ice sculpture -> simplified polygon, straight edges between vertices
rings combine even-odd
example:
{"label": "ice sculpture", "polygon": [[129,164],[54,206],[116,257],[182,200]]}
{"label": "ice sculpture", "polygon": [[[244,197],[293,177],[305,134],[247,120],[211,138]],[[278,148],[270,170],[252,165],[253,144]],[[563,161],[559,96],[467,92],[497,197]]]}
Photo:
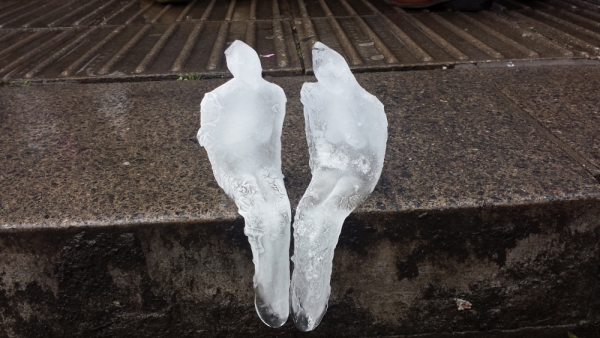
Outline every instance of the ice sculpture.
{"label": "ice sculpture", "polygon": [[312,331],[320,322],[327,309],[327,304],[330,293],[330,281],[334,251],[344,220],[373,190],[380,176],[384,160],[387,138],[387,121],[382,103],[358,84],[343,57],[318,41],[313,48],[313,67],[318,83],[304,83],[301,92],[301,100],[304,106],[305,126],[310,156],[310,166],[313,176],[309,186],[298,206],[294,221],[294,268],[290,292],[292,315],[296,325],[302,331]]}
{"label": "ice sculpture", "polygon": [[285,112],[286,96],[280,87],[264,80],[261,75],[262,69],[258,55],[252,48],[240,41],[235,41],[225,52],[227,65],[234,78],[211,92],[206,93],[201,103],[201,127],[197,135],[200,145],[206,149],[216,179],[220,187],[233,199],[245,221],[244,233],[248,236],[252,251],[255,273],[253,281],[255,292],[255,307],[263,322],[272,327],[279,327],[285,323],[289,314],[289,287],[290,283],[289,254],[291,212],[281,170],[281,135]]}

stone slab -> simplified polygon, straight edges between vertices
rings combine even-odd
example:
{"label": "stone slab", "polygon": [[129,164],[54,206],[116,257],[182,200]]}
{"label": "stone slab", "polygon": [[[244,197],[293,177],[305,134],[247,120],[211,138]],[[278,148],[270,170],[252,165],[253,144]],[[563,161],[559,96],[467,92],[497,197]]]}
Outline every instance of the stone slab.
{"label": "stone slab", "polygon": [[[199,105],[204,93],[222,84],[225,80],[62,85],[16,88],[1,88],[0,93],[1,128],[0,141],[1,191],[0,228],[47,227],[148,223],[199,222],[217,219],[233,220],[237,217],[234,206],[216,185],[205,153],[195,138],[199,124]],[[411,72],[359,75],[358,80],[385,104],[390,126],[388,147],[382,179],[371,198],[359,208],[359,212],[391,211],[520,203],[576,198],[598,193],[598,188],[582,168],[506,108],[495,92],[488,89],[470,71],[440,72]],[[298,94],[303,82],[315,80],[311,77],[270,78],[284,88],[289,98],[283,137],[283,168],[292,202],[297,203],[310,179],[302,109]]]}
{"label": "stone slab", "polygon": [[495,90],[489,88],[473,73],[466,71],[441,71],[392,73],[384,75],[368,74],[356,76],[366,89],[381,99],[387,110],[390,127],[386,161],[379,186],[365,207],[369,210],[383,209],[393,211],[412,209],[432,209],[539,202],[557,199],[568,199],[590,193],[595,194],[598,187],[589,174],[524,121],[508,107]]}
{"label": "stone slab", "polygon": [[55,227],[79,225],[105,225],[183,221],[188,220],[200,222],[204,219],[235,218],[235,210],[216,185],[208,162],[197,142],[196,135],[199,124],[199,103],[204,92],[212,89],[225,81],[216,80],[191,83],[182,82],[97,85],[48,86],[24,88],[3,88],[0,95],[1,127],[1,188],[3,192],[0,227]]}
{"label": "stone slab", "polygon": [[[0,206],[0,312],[3,323],[0,337],[94,336],[98,337],[293,336],[298,333],[291,323],[276,331],[265,327],[255,314],[251,284],[252,268],[250,247],[243,233],[243,221],[215,183],[205,153],[195,141],[201,95],[223,83],[224,79],[195,81],[38,86],[0,89]],[[345,223],[335,256],[329,312],[312,336],[362,336],[423,335],[436,338],[458,333],[468,337],[522,336],[534,332],[558,338],[570,330],[589,332],[597,327],[597,316],[589,311],[596,302],[593,290],[598,288],[597,262],[600,252],[600,187],[588,172],[511,110],[495,89],[487,87],[477,73],[466,70],[359,74],[358,81],[385,104],[390,125],[388,150],[382,178],[374,193]],[[292,204],[296,205],[310,179],[299,90],[304,81],[314,81],[313,77],[269,78],[284,88],[289,99],[283,138],[283,169]],[[472,310],[458,311],[455,298],[472,302]]]}
{"label": "stone slab", "polygon": [[535,117],[540,123],[557,137],[569,145],[587,159],[594,167],[598,179],[600,179],[600,67],[596,66],[586,67],[546,67],[535,69],[499,69],[492,71],[482,72],[482,76],[493,77],[498,88],[527,112]]}

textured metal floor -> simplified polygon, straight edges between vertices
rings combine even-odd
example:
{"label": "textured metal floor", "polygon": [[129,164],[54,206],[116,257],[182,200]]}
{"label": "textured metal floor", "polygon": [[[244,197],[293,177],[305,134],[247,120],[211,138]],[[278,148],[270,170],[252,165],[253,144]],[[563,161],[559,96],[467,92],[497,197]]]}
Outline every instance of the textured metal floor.
{"label": "textured metal floor", "polygon": [[188,4],[172,5],[157,4],[146,0],[41,0],[25,2],[14,0],[0,0],[0,76],[4,81],[35,80],[64,80],[169,78],[189,73],[207,76],[228,76],[222,55],[224,50],[233,40],[240,39],[254,47],[262,57],[264,72],[272,75],[291,75],[311,72],[310,46],[317,39],[342,53],[355,71],[426,68],[448,66],[464,63],[542,59],[598,59],[600,54],[600,4],[584,0],[553,0],[535,1],[497,0],[492,10],[475,13],[453,12],[443,7],[431,10],[405,11],[385,4],[379,0],[277,0],[269,1],[247,0],[196,0]]}

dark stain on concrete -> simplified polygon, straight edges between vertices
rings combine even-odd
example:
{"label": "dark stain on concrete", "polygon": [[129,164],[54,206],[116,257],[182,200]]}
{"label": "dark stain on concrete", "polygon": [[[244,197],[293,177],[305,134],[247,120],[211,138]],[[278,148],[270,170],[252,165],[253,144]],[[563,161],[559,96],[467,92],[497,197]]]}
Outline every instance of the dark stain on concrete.
{"label": "dark stain on concrete", "polygon": [[[599,215],[600,205],[597,201],[574,201],[505,209],[496,207],[432,212],[425,216],[417,212],[352,215],[345,223],[334,263],[330,308],[319,329],[309,335],[315,337],[413,334],[427,332],[510,329],[526,326],[567,324],[588,318],[589,295],[584,291],[599,287],[597,244],[600,237]],[[10,330],[20,337],[48,337],[71,336],[107,337],[112,336],[143,337],[151,336],[176,337],[250,335],[259,337],[296,336],[295,328],[289,323],[280,330],[271,330],[260,323],[254,312],[251,279],[253,271],[250,253],[241,222],[211,224],[71,229],[5,233],[0,234],[4,249],[40,260],[51,267],[49,276],[10,288],[16,290],[11,296],[5,284],[0,291],[0,308],[5,318],[11,318]],[[543,235],[557,240],[555,249],[534,247],[537,253],[516,261],[506,256],[512,250],[530,250],[518,242]],[[397,260],[389,263],[396,269],[400,261],[406,264],[389,283],[372,276],[368,269],[383,262],[374,252],[389,254]],[[379,297],[366,296],[371,293],[386,295],[410,290],[418,293],[409,301],[402,295],[392,307]],[[461,264],[490,264],[494,273],[473,271],[463,278]],[[473,304],[473,310],[457,311],[454,298],[465,298]],[[466,289],[448,285],[442,277],[468,280]],[[448,269],[437,276],[431,272],[436,266]],[[54,292],[48,288],[48,280],[56,281],[57,288]],[[346,272],[346,260],[354,272]],[[382,245],[392,245],[382,252]]]}
{"label": "dark stain on concrete", "polygon": [[340,235],[337,248],[338,247],[353,251],[365,255],[367,253],[369,246],[373,244],[377,231],[374,227],[372,222],[361,218],[352,217],[348,217],[344,223]]}

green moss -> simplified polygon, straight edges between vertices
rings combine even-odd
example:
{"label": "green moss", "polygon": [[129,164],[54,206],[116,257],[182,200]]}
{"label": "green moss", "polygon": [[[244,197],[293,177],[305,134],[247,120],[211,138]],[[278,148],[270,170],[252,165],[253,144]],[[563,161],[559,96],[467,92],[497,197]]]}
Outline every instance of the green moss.
{"label": "green moss", "polygon": [[202,78],[202,76],[201,75],[197,75],[193,73],[189,74],[184,75],[186,76],[181,76],[176,80],[179,81],[192,81],[201,80]]}
{"label": "green moss", "polygon": [[31,82],[28,80],[23,80],[25,81],[17,82],[10,82],[0,81],[0,87],[27,87],[31,85]]}

